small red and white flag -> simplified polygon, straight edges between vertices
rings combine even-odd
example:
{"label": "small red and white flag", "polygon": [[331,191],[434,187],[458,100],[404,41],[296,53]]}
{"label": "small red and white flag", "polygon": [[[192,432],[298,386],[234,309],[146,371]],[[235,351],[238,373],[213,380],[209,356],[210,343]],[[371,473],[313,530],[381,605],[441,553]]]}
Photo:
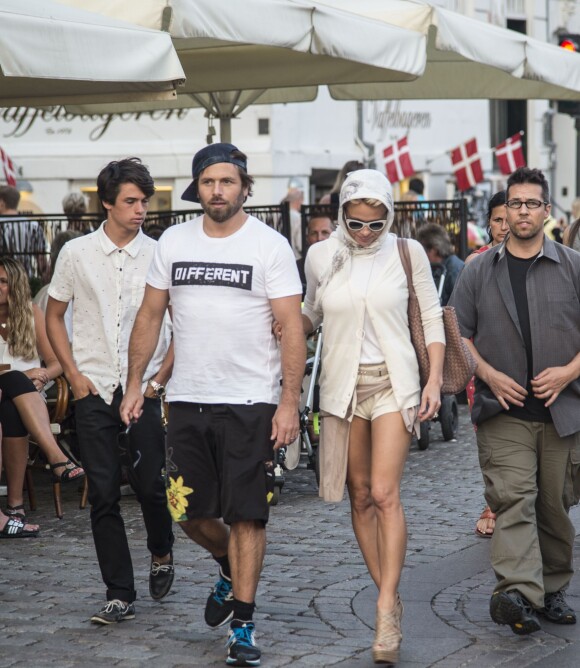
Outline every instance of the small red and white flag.
{"label": "small red and white flag", "polygon": [[521,133],[517,133],[495,147],[495,152],[499,168],[502,174],[509,175],[518,168],[526,165],[523,151]]}
{"label": "small red and white flag", "polygon": [[388,178],[391,183],[396,183],[411,176],[415,173],[411,160],[408,144],[408,138],[404,137],[394,144],[389,146],[384,149],[383,153],[386,173]]}
{"label": "small red and white flag", "polygon": [[11,159],[5,151],[0,147],[0,157],[2,164],[5,179],[8,185],[11,186],[16,187],[16,171],[13,164]]}
{"label": "small red and white flag", "polygon": [[451,152],[451,159],[453,166],[453,171],[457,182],[457,186],[460,191],[464,191],[473,187],[478,183],[484,180],[481,159],[478,150],[476,137],[455,148]]}

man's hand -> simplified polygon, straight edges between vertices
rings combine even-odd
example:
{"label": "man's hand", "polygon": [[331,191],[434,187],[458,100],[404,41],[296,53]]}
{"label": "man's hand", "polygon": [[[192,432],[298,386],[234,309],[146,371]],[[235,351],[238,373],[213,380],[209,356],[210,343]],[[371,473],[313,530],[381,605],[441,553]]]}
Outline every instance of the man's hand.
{"label": "man's hand", "polygon": [[564,366],[547,368],[530,381],[535,398],[546,400],[545,407],[551,406],[556,400],[560,394],[574,378],[572,376],[568,367]]}
{"label": "man's hand", "polygon": [[75,399],[79,400],[84,398],[90,394],[99,395],[98,391],[90,379],[82,374],[78,373],[68,379]]}
{"label": "man's hand", "polygon": [[280,403],[272,420],[272,429],[271,440],[275,441],[274,445],[274,449],[278,449],[294,442],[299,434],[299,418],[298,407],[292,402]]}
{"label": "man's hand", "polygon": [[523,403],[528,393],[526,389],[521,386],[514,380],[507,375],[490,367],[490,369],[483,380],[490,388],[502,407],[506,410],[509,410],[509,404],[523,407]]}
{"label": "man's hand", "polygon": [[139,387],[131,387],[126,390],[120,408],[120,415],[122,420],[127,426],[132,422],[137,421],[143,412],[144,396]]}

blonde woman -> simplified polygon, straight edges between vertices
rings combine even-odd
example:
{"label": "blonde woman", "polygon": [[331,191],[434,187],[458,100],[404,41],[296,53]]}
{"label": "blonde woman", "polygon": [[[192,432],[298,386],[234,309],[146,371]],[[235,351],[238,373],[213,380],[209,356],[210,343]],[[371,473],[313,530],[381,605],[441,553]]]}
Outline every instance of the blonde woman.
{"label": "blonde woman", "polygon": [[11,257],[0,257],[0,363],[4,370],[0,376],[0,419],[3,431],[2,446],[8,493],[6,514],[24,519],[23,486],[28,458],[28,434],[32,436],[43,452],[53,472],[53,476],[63,482],[78,480],[84,477],[84,471],[64,456],[52,435],[47,408],[41,393],[48,382],[60,375],[62,371],[46,335],[43,313],[38,306],[32,304],[28,280],[24,267]]}
{"label": "blonde woman", "polygon": [[408,290],[406,276],[398,253],[396,236],[388,233],[394,217],[391,185],[382,173],[374,170],[362,169],[348,175],[341,188],[338,227],[329,239],[311,247],[306,259],[307,290],[303,315],[305,333],[312,332],[324,319],[324,335],[320,395],[322,430],[319,451],[321,470],[320,494],[328,501],[336,502],[342,499],[346,480],[351,504],[353,529],[369,572],[378,588],[375,640],[373,646],[373,660],[377,663],[397,663],[402,638],[401,623],[403,608],[398,589],[406,551],[407,529],[400,497],[400,484],[413,432],[418,433],[419,422],[431,419],[439,409],[445,343],[441,309],[427,256],[418,241],[407,240],[413,271],[413,282],[420,304],[431,366],[431,376],[421,391],[417,359],[411,342],[407,314]]}

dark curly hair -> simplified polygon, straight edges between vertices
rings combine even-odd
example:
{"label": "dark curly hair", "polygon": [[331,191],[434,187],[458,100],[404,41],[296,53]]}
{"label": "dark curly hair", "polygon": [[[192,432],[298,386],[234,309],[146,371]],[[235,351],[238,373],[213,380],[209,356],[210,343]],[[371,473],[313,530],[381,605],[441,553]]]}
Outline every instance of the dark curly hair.
{"label": "dark curly hair", "polygon": [[97,186],[98,196],[101,202],[105,202],[109,204],[114,205],[122,184],[127,183],[132,183],[138,187],[148,199],[155,193],[154,181],[150,174],[148,169],[138,157],[132,157],[117,161],[113,161],[109,163],[102,169],[97,178]]}

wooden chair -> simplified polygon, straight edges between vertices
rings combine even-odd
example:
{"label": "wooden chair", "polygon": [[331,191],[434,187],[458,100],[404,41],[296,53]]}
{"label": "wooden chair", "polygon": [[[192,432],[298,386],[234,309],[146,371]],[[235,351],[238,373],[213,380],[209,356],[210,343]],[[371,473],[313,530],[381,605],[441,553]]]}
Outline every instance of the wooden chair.
{"label": "wooden chair", "polygon": [[[69,458],[75,460],[61,428],[64,421],[71,416],[74,409],[74,401],[71,396],[68,383],[65,377],[61,375],[55,379],[55,385],[48,391],[47,404],[51,425],[51,430],[64,454]],[[31,440],[30,442],[29,461],[26,474],[25,483],[31,510],[36,510],[36,498],[31,470],[40,454],[39,446]],[[63,516],[61,497],[61,482],[56,480],[53,483],[53,495],[56,514],[60,520]],[[88,485],[86,476],[83,481],[83,489],[79,506],[82,510],[87,506]]]}

